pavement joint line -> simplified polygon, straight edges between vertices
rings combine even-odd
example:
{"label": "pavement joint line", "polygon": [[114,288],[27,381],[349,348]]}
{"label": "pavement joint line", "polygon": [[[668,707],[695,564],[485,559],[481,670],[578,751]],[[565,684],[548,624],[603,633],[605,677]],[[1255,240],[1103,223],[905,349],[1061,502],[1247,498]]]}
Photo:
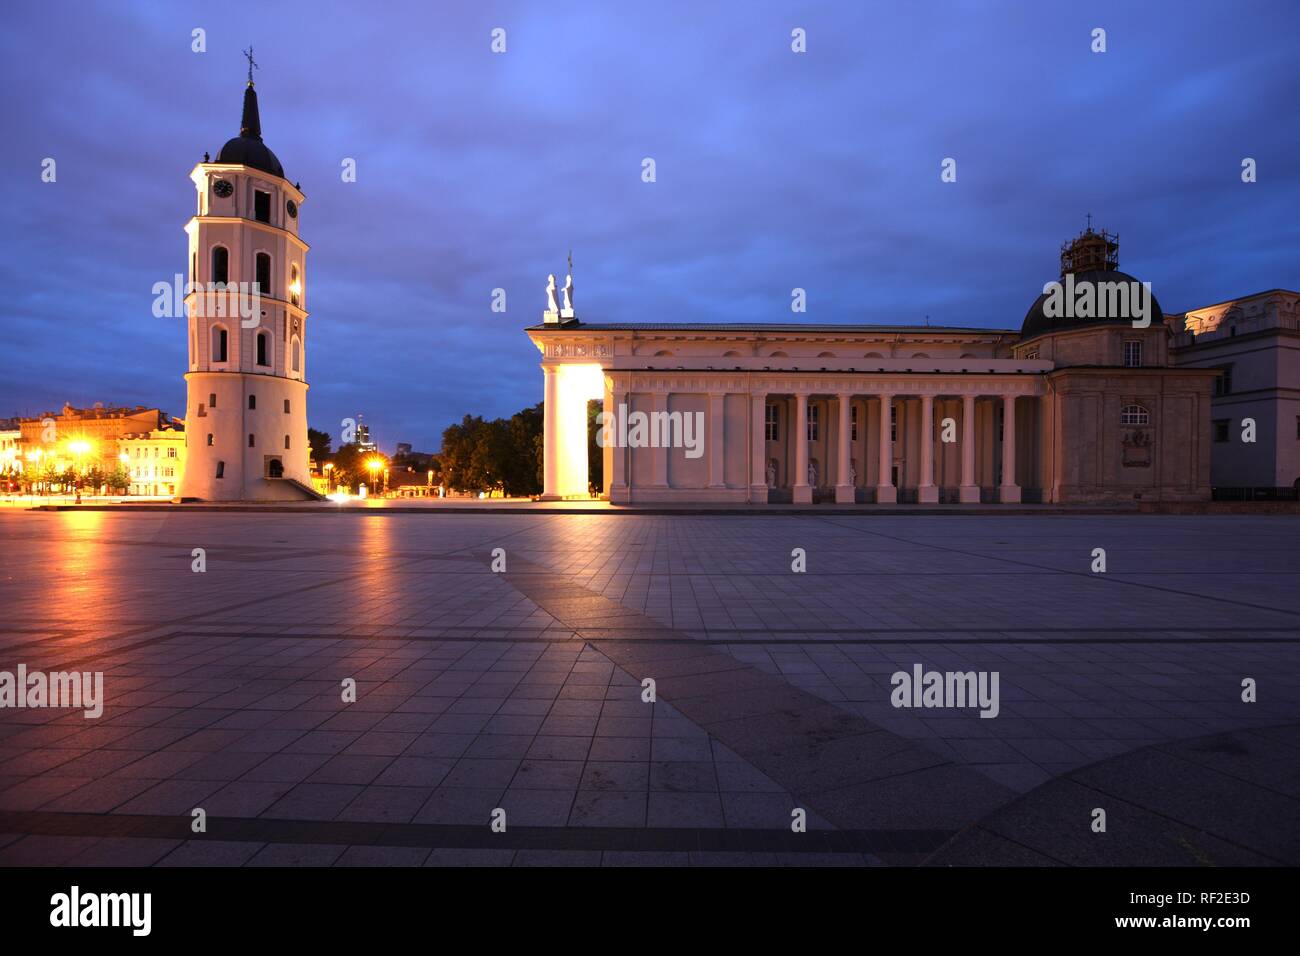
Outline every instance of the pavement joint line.
{"label": "pavement joint line", "polygon": [[106,838],[171,839],[195,842],[242,842],[482,849],[581,849],[662,851],[820,853],[927,853],[938,849],[953,836],[953,831],[938,829],[883,829],[833,830],[813,828],[798,834],[788,829],[656,827],[585,827],[509,826],[505,832],[495,833],[485,824],[437,824],[301,820],[267,817],[207,817],[207,834],[192,833],[190,816],[39,811],[0,811],[0,831],[46,836],[82,836]]}

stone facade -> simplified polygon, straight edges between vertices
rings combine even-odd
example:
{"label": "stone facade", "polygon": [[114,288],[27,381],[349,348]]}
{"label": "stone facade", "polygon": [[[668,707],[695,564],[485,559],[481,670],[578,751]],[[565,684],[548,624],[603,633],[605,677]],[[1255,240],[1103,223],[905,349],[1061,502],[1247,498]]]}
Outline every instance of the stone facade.
{"label": "stone facade", "polygon": [[703,430],[696,448],[670,439],[663,448],[636,441],[605,443],[602,494],[613,502],[920,502],[1082,502],[1148,500],[1203,500],[1209,497],[1209,407],[1214,372],[1171,367],[1164,324],[1144,329],[1103,327],[1024,337],[1012,330],[912,327],[781,325],[592,325],[576,322],[542,324],[526,330],[542,354],[546,389],[546,494],[552,498],[585,495],[585,404],[599,398],[608,414],[666,423],[669,431],[689,415]]}

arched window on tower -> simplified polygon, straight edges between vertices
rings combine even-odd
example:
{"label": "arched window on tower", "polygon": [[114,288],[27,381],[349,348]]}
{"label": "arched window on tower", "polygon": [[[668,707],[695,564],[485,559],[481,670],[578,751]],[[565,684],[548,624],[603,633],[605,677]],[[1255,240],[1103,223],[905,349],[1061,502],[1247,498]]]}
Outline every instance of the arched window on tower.
{"label": "arched window on tower", "polygon": [[270,365],[269,347],[269,337],[266,332],[258,331],[256,339],[256,365],[265,367]]}
{"label": "arched window on tower", "polygon": [[269,254],[260,251],[255,257],[255,280],[258,284],[259,293],[265,295],[269,294],[272,288],[271,281],[271,258]]}
{"label": "arched window on tower", "polygon": [[212,348],[211,361],[223,363],[228,360],[228,332],[224,327],[218,326],[213,326],[211,330],[212,338]]}
{"label": "arched window on tower", "polygon": [[292,371],[296,373],[301,373],[301,346],[299,337],[295,336],[292,342]]}
{"label": "arched window on tower", "polygon": [[218,245],[213,247],[211,253],[211,272],[210,281],[214,283],[225,283],[229,281],[228,274],[229,255],[227,248]]}
{"label": "arched window on tower", "polygon": [[289,287],[290,299],[294,306],[300,306],[301,284],[299,278],[298,264],[294,263],[291,268],[291,279]]}

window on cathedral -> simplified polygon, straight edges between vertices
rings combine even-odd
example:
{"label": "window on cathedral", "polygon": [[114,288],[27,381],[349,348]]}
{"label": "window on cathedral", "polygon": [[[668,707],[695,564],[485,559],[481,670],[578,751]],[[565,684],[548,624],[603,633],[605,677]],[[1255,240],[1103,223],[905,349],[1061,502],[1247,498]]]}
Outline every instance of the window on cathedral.
{"label": "window on cathedral", "polygon": [[897,407],[891,404],[890,413],[890,438],[891,442],[897,442]]}
{"label": "window on cathedral", "polygon": [[806,439],[811,442],[819,440],[819,416],[820,406],[812,404],[807,407],[807,430]]}
{"label": "window on cathedral", "polygon": [[259,332],[256,339],[256,364],[260,366],[269,366],[268,347],[268,338],[267,334],[263,332]]}
{"label": "window on cathedral", "polygon": [[255,280],[258,285],[259,294],[269,294],[272,288],[271,281],[271,258],[269,254],[260,251],[255,257]]}
{"label": "window on cathedral", "polygon": [[851,430],[850,441],[858,441],[858,407],[855,405],[850,405],[850,418]]}
{"label": "window on cathedral", "polygon": [[1024,359],[1029,360],[1037,360],[1039,357],[1039,352],[1037,348],[1028,350],[1024,354]]}
{"label": "window on cathedral", "polygon": [[211,272],[210,281],[214,283],[225,283],[229,281],[228,274],[229,255],[227,249],[222,246],[213,246],[211,254]]}
{"label": "window on cathedral", "polygon": [[218,480],[224,478],[224,461],[218,461],[216,464],[216,471],[215,476]]}
{"label": "window on cathedral", "polygon": [[206,443],[209,447],[214,445],[214,437],[212,433],[208,433],[206,437]]}
{"label": "window on cathedral", "polygon": [[1215,380],[1213,394],[1216,396],[1222,396],[1231,394],[1232,390],[1232,365],[1227,365],[1219,368],[1220,376]]}
{"label": "window on cathedral", "polygon": [[208,406],[211,408],[215,408],[217,404],[217,398],[215,393],[210,393]]}
{"label": "window on cathedral", "polygon": [[1120,421],[1120,425],[1132,426],[1147,425],[1151,422],[1148,410],[1143,406],[1136,404],[1124,405],[1121,410]]}
{"label": "window on cathedral", "polygon": [[226,362],[228,354],[228,333],[226,329],[219,327],[213,330],[214,334],[212,344],[212,361],[217,362]]}
{"label": "window on cathedral", "polygon": [[290,436],[285,434],[284,441],[284,448],[289,451],[290,448]]}
{"label": "window on cathedral", "polygon": [[256,410],[256,399],[255,395],[250,394],[248,397],[248,410]]}
{"label": "window on cathedral", "polygon": [[1214,439],[1215,443],[1225,443],[1229,441],[1230,419],[1219,419],[1213,421]]}
{"label": "window on cathedral", "polygon": [[254,197],[254,217],[258,222],[270,223],[270,203],[271,197],[269,193],[259,190],[255,190]]}
{"label": "window on cathedral", "polygon": [[167,457],[174,459],[177,457],[177,449],[173,447],[168,449],[168,453]]}
{"label": "window on cathedral", "polygon": [[290,400],[285,398],[284,403],[284,413],[289,415],[290,411]]}
{"label": "window on cathedral", "polygon": [[768,403],[765,407],[765,439],[769,441],[779,441],[779,410],[777,405]]}
{"label": "window on cathedral", "polygon": [[292,371],[299,372],[301,368],[301,352],[300,341],[295,337],[292,344]]}
{"label": "window on cathedral", "polygon": [[298,264],[294,263],[291,268],[291,279],[289,288],[291,303],[297,307],[300,303],[301,284],[299,278]]}
{"label": "window on cathedral", "polygon": [[249,433],[248,438],[248,447],[255,447],[255,436],[253,433]]}
{"label": "window on cathedral", "polygon": [[1123,358],[1125,367],[1142,367],[1142,342],[1139,340],[1126,340],[1124,343],[1124,351]]}

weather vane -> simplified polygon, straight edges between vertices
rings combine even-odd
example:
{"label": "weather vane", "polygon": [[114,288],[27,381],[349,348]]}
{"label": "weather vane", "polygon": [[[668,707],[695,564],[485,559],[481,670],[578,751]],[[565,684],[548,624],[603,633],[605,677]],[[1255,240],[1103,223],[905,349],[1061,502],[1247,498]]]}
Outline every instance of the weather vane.
{"label": "weather vane", "polygon": [[251,45],[243,54],[248,60],[249,64],[248,71],[248,83],[251,87],[254,83],[253,78],[253,68],[260,68],[255,62],[253,56],[253,48]]}

